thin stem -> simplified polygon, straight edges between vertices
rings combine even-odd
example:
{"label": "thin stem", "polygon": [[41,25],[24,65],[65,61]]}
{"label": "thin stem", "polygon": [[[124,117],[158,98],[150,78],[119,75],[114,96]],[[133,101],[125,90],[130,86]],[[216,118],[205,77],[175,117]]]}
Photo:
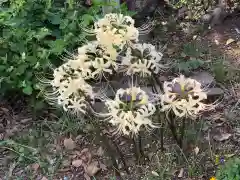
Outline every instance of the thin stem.
{"label": "thin stem", "polygon": [[162,92],[163,88],[162,90],[162,84],[159,80],[157,76],[153,73],[153,80],[159,87]]}
{"label": "thin stem", "polygon": [[142,157],[145,157],[144,152],[142,146],[142,138],[139,132],[138,137],[138,142],[140,154]]}
{"label": "thin stem", "polygon": [[99,136],[103,142],[104,146],[107,148],[109,156],[111,157],[111,161],[112,161],[113,168],[117,176],[122,180],[119,168],[118,169],[118,165],[115,157],[114,151],[111,146],[108,140],[108,136],[107,138],[105,134],[104,136],[104,133],[101,133],[100,125],[95,126],[98,127],[94,130],[96,130],[97,134],[99,134]]}
{"label": "thin stem", "polygon": [[141,154],[140,156],[140,152],[138,144],[136,138],[131,139],[133,140],[134,148],[134,152],[137,162],[139,162]]}
{"label": "thin stem", "polygon": [[170,129],[175,140],[180,147],[181,142],[180,142],[177,134],[176,127],[174,122],[173,117],[171,117],[169,122],[168,123]]}
{"label": "thin stem", "polygon": [[[158,114],[159,119],[158,117],[158,119],[161,125],[160,128],[160,142],[161,150],[163,153],[164,149],[164,133],[163,122],[161,117],[159,105],[157,105],[156,107]],[[159,83],[159,82],[156,81],[156,78],[152,78],[152,83],[153,91],[158,94],[158,92],[155,82],[157,83],[159,87],[161,87]]]}
{"label": "thin stem", "polygon": [[[127,174],[131,174],[130,173],[128,169],[128,167],[125,160],[124,155],[117,144],[112,137],[111,139],[110,137],[111,141],[115,147],[116,150],[120,157],[120,159],[122,162],[124,166],[124,168]],[[106,129],[107,129],[107,128],[105,125]]]}
{"label": "thin stem", "polygon": [[109,154],[110,155],[113,166],[113,168],[117,176],[118,176],[122,179],[121,177],[120,170],[119,170],[117,162],[115,157],[114,152],[112,149],[112,148],[109,143],[108,140],[105,136],[106,135],[101,135],[100,133],[100,135],[102,138],[104,145],[107,147]]}
{"label": "thin stem", "polygon": [[182,150],[183,145],[183,141],[185,133],[185,123],[186,119],[184,117],[182,120],[182,125],[180,131],[180,135],[179,142],[180,144],[179,145]]}
{"label": "thin stem", "polygon": [[164,131],[163,124],[161,124],[160,131],[160,148],[163,153],[164,150]]}
{"label": "thin stem", "polygon": [[120,160],[121,160],[124,166],[124,168],[127,174],[131,174],[130,173],[128,169],[128,167],[125,161],[124,156],[122,152],[119,147],[113,139],[112,141],[113,143],[116,148],[117,151],[120,156]]}

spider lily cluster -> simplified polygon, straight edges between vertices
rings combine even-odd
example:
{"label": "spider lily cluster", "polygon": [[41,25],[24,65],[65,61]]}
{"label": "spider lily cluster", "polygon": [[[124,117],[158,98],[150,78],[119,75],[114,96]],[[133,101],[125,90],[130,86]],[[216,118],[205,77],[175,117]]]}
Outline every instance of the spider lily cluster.
{"label": "spider lily cluster", "polygon": [[[64,110],[76,113],[81,113],[85,114],[89,104],[94,102],[98,97],[97,93],[92,82],[98,80],[100,83],[103,78],[106,79],[110,76],[114,76],[114,74],[124,74],[131,77],[136,76],[143,78],[150,77],[154,74],[157,74],[166,67],[162,59],[162,53],[157,51],[153,45],[144,43],[138,43],[138,37],[141,32],[134,25],[134,21],[131,17],[112,13],[106,15],[95,23],[94,28],[91,32],[96,35],[96,40],[88,43],[79,48],[77,54],[68,59],[68,61],[54,70],[53,79],[48,83],[52,86],[53,92],[48,95],[49,99],[55,100],[58,105],[62,106]],[[134,135],[138,133],[142,127],[151,128],[159,127],[152,122],[152,117],[156,111],[156,106],[161,106],[161,110],[167,112],[171,111],[177,116],[182,117],[186,116],[193,117],[197,115],[200,111],[205,110],[206,106],[203,101],[208,98],[205,92],[201,88],[201,84],[193,79],[186,78],[181,75],[180,77],[164,83],[164,93],[153,95],[158,98],[154,102],[150,100],[148,93],[136,86],[132,86],[126,89],[118,89],[114,98],[100,98],[105,104],[107,112],[93,113],[103,118],[108,122],[116,127],[116,131],[125,135]]]}

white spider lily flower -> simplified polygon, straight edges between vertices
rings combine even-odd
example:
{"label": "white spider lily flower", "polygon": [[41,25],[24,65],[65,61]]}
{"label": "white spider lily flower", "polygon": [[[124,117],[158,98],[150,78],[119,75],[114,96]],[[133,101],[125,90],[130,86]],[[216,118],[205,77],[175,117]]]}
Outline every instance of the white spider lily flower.
{"label": "white spider lily flower", "polygon": [[[49,102],[54,104],[56,103],[61,106],[62,106],[65,111],[69,111],[72,113],[85,113],[87,105],[86,98],[93,99],[95,95],[92,86],[87,83],[85,79],[86,78],[82,76],[82,72],[80,71],[78,66],[72,67],[72,65],[71,67],[72,63],[66,62],[66,63],[55,69],[53,75],[53,80],[49,82],[49,85],[51,85],[53,92],[50,93],[46,93],[46,98],[51,101]],[[73,61],[78,61],[76,60],[71,60]]]}
{"label": "white spider lily flower", "polygon": [[94,42],[89,42],[88,44],[81,47],[78,50],[79,55],[83,55],[87,56],[88,62],[91,63],[91,70],[92,68],[91,74],[92,78],[95,78],[99,79],[105,73],[112,74],[113,69],[114,70],[116,71],[118,67],[118,65],[116,61],[118,55],[116,50],[112,47],[113,48],[108,48],[104,46],[99,44],[97,41],[92,41]]}
{"label": "white spider lily flower", "polygon": [[182,75],[180,75],[180,77],[174,79],[170,82],[164,82],[164,94],[161,95],[161,99],[162,111],[167,111],[168,113],[171,109],[177,117],[183,117],[185,116],[195,118],[201,110],[202,111],[203,111],[207,109],[207,108],[211,106],[201,102],[207,99],[207,93],[202,89],[201,88],[201,83],[200,83],[195,80],[190,78],[186,78]]}
{"label": "white spider lily flower", "polygon": [[160,72],[162,70],[167,68],[167,66],[161,63],[162,58],[163,54],[162,53],[157,51],[155,47],[151,44],[142,43],[144,44],[134,44],[130,47],[128,47],[124,55],[122,56],[121,61],[121,71],[126,73],[128,76],[137,74],[141,76],[142,77],[149,76],[153,73],[156,74]]}
{"label": "white spider lily flower", "polygon": [[103,115],[113,126],[116,126],[116,131],[117,133],[121,133],[125,135],[135,135],[140,131],[142,127],[149,128],[154,128],[158,127],[154,125],[151,119],[151,116],[155,113],[156,109],[154,105],[148,101],[148,97],[146,93],[138,87],[130,87],[132,88],[124,89],[119,89],[116,93],[115,98],[114,100],[108,99],[105,102],[106,107],[108,112],[107,113]]}
{"label": "white spider lily flower", "polygon": [[75,56],[74,57],[74,58],[67,61],[67,63],[65,63],[65,66],[67,66],[73,71],[75,71],[75,73],[80,75],[85,79],[89,79],[91,76],[92,71],[91,69],[92,63],[85,54],[83,55],[79,54]]}
{"label": "white spider lily flower", "polygon": [[94,23],[95,29],[96,37],[99,42],[105,46],[113,46],[122,49],[125,44],[130,43],[133,41],[136,42],[138,41],[138,37],[139,33],[137,28],[134,27],[134,20],[129,16],[125,16],[122,14],[112,13],[108,13],[110,14],[106,14],[103,18]]}

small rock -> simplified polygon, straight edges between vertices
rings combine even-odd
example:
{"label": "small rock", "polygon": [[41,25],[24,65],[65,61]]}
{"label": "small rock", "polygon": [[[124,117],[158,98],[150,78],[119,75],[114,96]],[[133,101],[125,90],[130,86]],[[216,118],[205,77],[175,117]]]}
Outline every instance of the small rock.
{"label": "small rock", "polygon": [[97,155],[99,156],[103,156],[104,152],[103,148],[100,146],[97,151]]}
{"label": "small rock", "polygon": [[64,139],[64,147],[69,150],[73,150],[75,147],[75,143],[71,138],[67,139],[68,138]]}
{"label": "small rock", "polygon": [[98,163],[99,162],[95,161],[91,163],[87,166],[86,171],[86,172],[89,176],[93,176],[100,170],[102,170],[98,167]]}
{"label": "small rock", "polygon": [[212,16],[210,14],[206,14],[201,17],[202,22],[206,23],[210,23]]}
{"label": "small rock", "polygon": [[63,161],[62,164],[63,167],[68,167],[72,164],[71,163],[70,161],[66,159],[66,160]]}
{"label": "small rock", "polygon": [[210,96],[219,96],[224,94],[224,91],[222,89],[218,88],[211,88],[207,91],[207,95]]}
{"label": "small rock", "polygon": [[226,133],[221,133],[221,134],[213,136],[213,138],[217,141],[221,141],[219,142],[227,140],[232,136],[232,134]]}
{"label": "small rock", "polygon": [[199,82],[204,86],[207,86],[213,83],[214,83],[214,78],[210,73],[206,72],[201,72],[197,73],[190,78],[194,79]]}
{"label": "small rock", "polygon": [[78,167],[82,166],[83,162],[81,159],[76,160],[72,161],[72,165],[75,167]]}

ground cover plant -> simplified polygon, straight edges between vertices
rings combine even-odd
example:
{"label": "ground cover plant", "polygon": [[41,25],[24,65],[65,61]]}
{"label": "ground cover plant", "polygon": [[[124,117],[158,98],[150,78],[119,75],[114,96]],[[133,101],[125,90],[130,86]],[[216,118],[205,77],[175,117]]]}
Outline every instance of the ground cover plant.
{"label": "ground cover plant", "polygon": [[0,55],[1,61],[1,93],[14,90],[21,91],[30,96],[37,88],[36,74],[40,72],[47,72],[49,68],[49,64],[54,65],[58,65],[63,61],[59,57],[73,50],[84,42],[86,41],[86,36],[79,26],[89,25],[88,24],[94,14],[98,12],[102,7],[97,5],[89,9],[83,6],[81,1],[53,1],[45,0],[43,1],[21,0],[15,1],[6,1],[1,4],[0,27],[1,25],[1,51]]}
{"label": "ground cover plant", "polygon": [[[1,158],[0,178],[5,179],[100,179],[151,179],[155,180],[168,179],[215,179],[238,178],[238,167],[239,141],[239,71],[237,38],[231,33],[225,34],[223,39],[219,39],[218,27],[209,30],[200,29],[195,23],[183,26],[181,22],[175,21],[172,16],[166,16],[156,8],[154,18],[137,27],[134,19],[129,16],[130,12],[120,11],[113,8],[102,8],[103,4],[90,10],[82,7],[77,1],[68,1],[59,6],[62,10],[66,8],[74,9],[80,7],[94,15],[84,14],[76,29],[76,35],[83,34],[84,40],[78,41],[79,36],[74,36],[75,40],[68,41],[59,54],[51,54],[45,70],[41,69],[32,70],[35,75],[31,84],[37,83],[42,96],[50,106],[46,106],[39,111],[37,115],[28,108],[28,100],[4,97],[0,104],[1,125],[0,130],[1,143],[0,144]],[[49,51],[58,46],[47,47]],[[75,6],[69,6],[72,2]]]}

